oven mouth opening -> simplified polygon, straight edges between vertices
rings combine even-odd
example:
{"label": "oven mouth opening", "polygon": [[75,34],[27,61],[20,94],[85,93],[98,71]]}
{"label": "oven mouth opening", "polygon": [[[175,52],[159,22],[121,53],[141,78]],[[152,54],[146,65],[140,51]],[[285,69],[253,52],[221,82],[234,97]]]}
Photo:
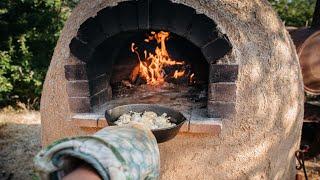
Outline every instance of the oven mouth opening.
{"label": "oven mouth opening", "polygon": [[[108,95],[104,102],[99,102],[91,101],[94,112],[99,112],[112,107],[119,105],[138,103],[158,104],[175,108],[182,111],[189,111],[193,108],[203,109],[203,113],[206,112],[209,66],[200,49],[188,40],[171,32],[151,30],[149,31],[136,31],[121,33],[107,40],[97,47],[92,59],[88,65],[88,69],[91,75],[90,79],[96,79],[103,76],[106,83]],[[93,80],[88,82],[91,88],[91,95],[105,89],[102,85],[101,90],[96,90],[97,83]],[[97,64],[101,67],[96,68]],[[93,73],[90,69],[95,70]],[[98,70],[102,68],[104,71]],[[147,75],[143,74],[145,71]]]}

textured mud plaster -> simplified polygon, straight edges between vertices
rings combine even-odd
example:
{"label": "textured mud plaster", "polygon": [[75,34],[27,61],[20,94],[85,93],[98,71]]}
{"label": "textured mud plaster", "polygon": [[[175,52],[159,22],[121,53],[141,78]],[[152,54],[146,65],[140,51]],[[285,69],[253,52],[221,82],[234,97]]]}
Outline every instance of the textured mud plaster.
{"label": "textured mud plaster", "polygon": [[[295,171],[294,151],[299,148],[299,142],[301,131],[303,111],[303,94],[302,79],[295,49],[285,28],[266,0],[244,0],[240,1],[228,0],[174,0],[174,2],[181,3],[191,7],[213,19],[217,23],[220,30],[227,35],[233,46],[233,50],[226,61],[239,63],[239,75],[237,83],[236,114],[232,119],[223,119],[223,127],[220,137],[212,137],[203,135],[181,134],[173,140],[160,145],[162,179],[294,179]],[[110,0],[83,0],[75,9],[66,23],[56,47],[46,79],[42,95],[41,106],[42,130],[42,141],[45,145],[59,138],[92,133],[97,129],[81,129],[70,122],[71,113],[68,108],[68,102],[66,88],[66,80],[64,74],[64,65],[73,61],[69,51],[69,43],[76,34],[79,27],[87,18],[95,16],[98,11],[108,6],[113,6],[120,1]]]}

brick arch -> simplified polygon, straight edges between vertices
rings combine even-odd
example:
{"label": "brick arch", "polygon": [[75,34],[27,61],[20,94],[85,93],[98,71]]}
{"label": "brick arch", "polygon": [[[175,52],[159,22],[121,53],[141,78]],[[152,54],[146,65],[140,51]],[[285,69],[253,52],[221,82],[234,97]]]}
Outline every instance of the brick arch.
{"label": "brick arch", "polygon": [[215,22],[203,14],[197,14],[194,9],[181,4],[173,3],[169,1],[153,1],[141,0],[139,1],[128,1],[119,3],[116,7],[108,7],[98,12],[97,16],[87,19],[80,27],[77,34],[78,35],[71,40],[70,47],[71,53],[83,62],[89,62],[95,49],[95,48],[107,39],[121,32],[141,30],[160,30],[169,31],[187,39],[201,49],[202,52],[208,63],[214,63],[230,51],[232,47],[226,35],[223,34],[218,30]]}
{"label": "brick arch", "polygon": [[210,67],[208,97],[208,112],[210,117],[226,117],[231,115],[234,109],[236,87],[235,82],[237,78],[238,69],[238,65],[222,64],[216,65],[217,60],[225,56],[233,48],[227,36],[218,30],[215,22],[203,14],[197,14],[193,8],[166,0],[162,1],[156,0],[139,0],[135,1],[127,1],[118,3],[118,5],[113,7],[107,7],[98,12],[96,16],[88,19],[80,25],[77,35],[72,39],[69,46],[72,56],[79,61],[79,65],[66,65],[65,70],[68,82],[67,89],[69,97],[69,104],[73,112],[80,113],[91,112],[94,105],[100,105],[105,101],[101,99],[108,99],[110,95],[110,89],[98,89],[94,86],[106,82],[104,74],[91,78],[87,71],[88,65],[92,62],[94,53],[97,47],[104,42],[120,33],[147,30],[162,30],[174,33],[188,40],[200,49]]}

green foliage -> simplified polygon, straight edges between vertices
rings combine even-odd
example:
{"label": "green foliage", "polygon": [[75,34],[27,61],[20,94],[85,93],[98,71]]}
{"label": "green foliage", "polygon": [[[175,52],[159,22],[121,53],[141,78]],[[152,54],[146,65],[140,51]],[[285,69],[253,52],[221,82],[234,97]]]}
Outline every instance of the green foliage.
{"label": "green foliage", "polygon": [[19,101],[37,108],[44,78],[57,40],[61,29],[70,11],[69,6],[73,6],[76,2],[72,1],[52,0],[1,0],[0,5],[0,92],[0,106],[13,105]]}
{"label": "green foliage", "polygon": [[285,23],[288,26],[294,26],[299,27],[304,26],[307,24],[311,24],[316,0],[269,0],[269,1],[278,13],[280,17]]}

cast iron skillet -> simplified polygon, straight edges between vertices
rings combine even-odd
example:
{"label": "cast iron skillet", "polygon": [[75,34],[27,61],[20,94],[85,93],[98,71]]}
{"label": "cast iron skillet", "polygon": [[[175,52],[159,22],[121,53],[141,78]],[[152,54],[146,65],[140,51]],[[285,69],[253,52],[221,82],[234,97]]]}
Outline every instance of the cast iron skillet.
{"label": "cast iron skillet", "polygon": [[156,138],[158,143],[161,143],[170,140],[176,136],[184,122],[186,121],[186,118],[179,112],[169,108],[157,105],[149,104],[128,104],[130,105],[126,105],[118,106],[116,107],[105,111],[105,115],[108,125],[112,126],[117,124],[113,124],[123,113],[128,113],[131,111],[137,112],[152,111],[161,116],[165,112],[170,118],[171,116],[170,121],[176,125],[172,127],[153,130],[152,131],[152,132]]}

